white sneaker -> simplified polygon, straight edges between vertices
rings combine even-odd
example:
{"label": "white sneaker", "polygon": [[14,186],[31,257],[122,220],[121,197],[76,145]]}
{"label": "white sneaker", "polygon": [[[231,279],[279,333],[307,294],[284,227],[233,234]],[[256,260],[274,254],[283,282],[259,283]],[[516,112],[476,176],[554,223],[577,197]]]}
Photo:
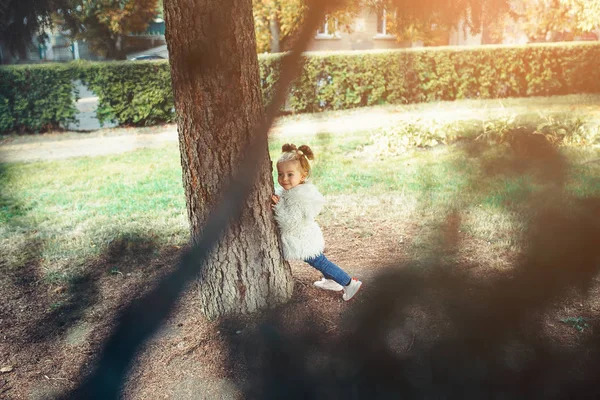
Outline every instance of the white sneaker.
{"label": "white sneaker", "polygon": [[343,296],[343,300],[348,301],[354,297],[358,292],[362,285],[362,282],[355,278],[352,278],[351,282],[346,286],[343,287],[344,292]]}
{"label": "white sneaker", "polygon": [[313,285],[319,288],[326,290],[337,291],[341,291],[344,287],[331,279],[327,279],[323,277],[320,281],[317,281],[313,283]]}

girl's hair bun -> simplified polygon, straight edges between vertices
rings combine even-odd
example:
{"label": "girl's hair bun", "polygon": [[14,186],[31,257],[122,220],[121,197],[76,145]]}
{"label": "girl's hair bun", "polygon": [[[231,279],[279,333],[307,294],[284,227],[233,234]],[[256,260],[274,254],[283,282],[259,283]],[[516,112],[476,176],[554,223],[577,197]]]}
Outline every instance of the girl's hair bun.
{"label": "girl's hair bun", "polygon": [[309,146],[305,145],[301,145],[298,149],[299,150],[310,160],[312,160],[314,159],[314,155],[312,151]]}
{"label": "girl's hair bun", "polygon": [[282,152],[291,152],[297,150],[297,147],[293,144],[292,144],[287,143],[282,146]]}
{"label": "girl's hair bun", "polygon": [[285,162],[294,161],[298,161],[304,173],[304,178],[310,177],[311,173],[311,168],[310,164],[308,160],[313,160],[314,156],[312,151],[309,146],[303,145],[298,148],[293,144],[287,143],[282,146],[282,154],[277,162],[277,164]]}

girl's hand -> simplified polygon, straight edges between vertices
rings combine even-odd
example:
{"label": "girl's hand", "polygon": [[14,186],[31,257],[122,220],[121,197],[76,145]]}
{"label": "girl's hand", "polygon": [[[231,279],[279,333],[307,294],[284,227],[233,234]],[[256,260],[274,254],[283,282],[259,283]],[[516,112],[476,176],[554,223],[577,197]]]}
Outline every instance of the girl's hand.
{"label": "girl's hand", "polygon": [[278,203],[280,199],[280,197],[276,195],[272,195],[271,200],[271,206],[273,210]]}

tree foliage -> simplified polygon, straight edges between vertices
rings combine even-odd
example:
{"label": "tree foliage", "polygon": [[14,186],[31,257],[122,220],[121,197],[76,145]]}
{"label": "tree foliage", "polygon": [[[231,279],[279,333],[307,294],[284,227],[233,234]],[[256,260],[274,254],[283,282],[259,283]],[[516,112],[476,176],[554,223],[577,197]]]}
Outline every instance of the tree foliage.
{"label": "tree foliage", "polygon": [[[492,24],[508,12],[508,0],[346,0],[338,10],[329,14],[328,23],[337,24],[337,30],[351,31],[353,20],[364,7],[375,12],[386,9],[388,17],[387,29],[401,40],[422,40],[427,43],[435,40],[440,35],[445,35],[462,20],[464,28],[474,33],[479,33],[483,25]],[[305,10],[305,0],[253,0],[258,52],[273,50],[273,29],[278,29],[279,38],[286,48],[286,41],[293,37],[302,23],[302,16]]]}
{"label": "tree foliage", "polygon": [[515,18],[530,41],[536,42],[553,41],[557,39],[559,34],[563,32],[568,31],[575,25],[573,20],[569,17],[571,6],[562,0],[529,0],[531,1],[515,3],[513,7]]}
{"label": "tree foliage", "polygon": [[589,32],[598,26],[600,21],[600,0],[530,0],[513,3],[513,16],[530,40],[536,42],[564,40],[585,32]]}
{"label": "tree foliage", "polygon": [[[306,11],[306,0],[253,0],[253,11],[258,52],[264,52],[277,50],[282,51],[290,48],[296,35],[302,25]],[[352,22],[360,10],[363,2],[362,0],[346,0],[338,7],[331,10],[327,17],[327,21],[332,32],[334,29],[350,31]],[[279,43],[274,44],[273,40]]]}
{"label": "tree foliage", "polygon": [[57,12],[57,18],[60,23],[74,40],[85,40],[90,44],[93,51],[109,58],[124,59],[125,55],[124,40],[126,34],[144,31],[152,19],[156,16],[158,0],[65,0],[64,7]]}
{"label": "tree foliage", "polygon": [[481,33],[483,26],[492,26],[509,11],[509,0],[369,0],[376,7],[385,8],[392,17],[388,23],[390,30],[397,35],[399,39],[422,40],[426,42],[441,34],[446,34],[452,29],[457,28],[460,21],[465,34],[468,30],[472,34]]}
{"label": "tree foliage", "polygon": [[35,37],[46,37],[48,30],[55,24],[61,26],[65,32],[75,40],[85,39],[90,43],[93,50],[110,58],[124,58],[123,49],[123,41],[126,34],[144,31],[151,19],[157,15],[158,9],[158,0],[11,0],[0,1],[0,41],[6,44],[9,50],[14,54],[18,53],[23,56]]}
{"label": "tree foliage", "polygon": [[589,32],[596,28],[600,25],[600,0],[562,0],[571,6],[571,16],[576,18],[576,26],[580,31]]}
{"label": "tree foliage", "polygon": [[34,38],[40,34],[51,25],[51,18],[52,12],[57,8],[57,2],[53,0],[5,0],[0,3],[0,42],[6,44],[11,53],[23,56],[26,51],[31,45]]}

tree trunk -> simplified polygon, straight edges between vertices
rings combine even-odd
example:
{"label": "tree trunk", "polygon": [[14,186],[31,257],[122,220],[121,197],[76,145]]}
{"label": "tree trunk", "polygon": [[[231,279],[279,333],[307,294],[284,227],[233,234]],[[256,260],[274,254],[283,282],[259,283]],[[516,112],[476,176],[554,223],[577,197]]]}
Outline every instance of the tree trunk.
{"label": "tree trunk", "polygon": [[125,41],[124,35],[118,34],[117,35],[115,42],[115,47],[114,45],[115,53],[114,58],[117,60],[125,60],[126,58],[124,41]]}
{"label": "tree trunk", "polygon": [[[166,39],[169,52],[173,88],[178,119],[178,129],[183,175],[192,240],[198,239],[208,212],[215,204],[223,184],[236,172],[252,133],[265,116],[260,89],[251,0],[165,0]],[[291,297],[293,286],[289,264],[283,259],[269,200],[273,191],[272,164],[267,153],[259,166],[259,178],[238,219],[231,224],[208,260],[199,281],[202,310],[210,318],[236,313],[249,313],[285,302]],[[262,145],[269,146],[264,137]]]}
{"label": "tree trunk", "polygon": [[280,29],[280,25],[276,15],[272,15],[269,21],[269,25],[271,36],[270,53],[277,53],[281,51]]}

